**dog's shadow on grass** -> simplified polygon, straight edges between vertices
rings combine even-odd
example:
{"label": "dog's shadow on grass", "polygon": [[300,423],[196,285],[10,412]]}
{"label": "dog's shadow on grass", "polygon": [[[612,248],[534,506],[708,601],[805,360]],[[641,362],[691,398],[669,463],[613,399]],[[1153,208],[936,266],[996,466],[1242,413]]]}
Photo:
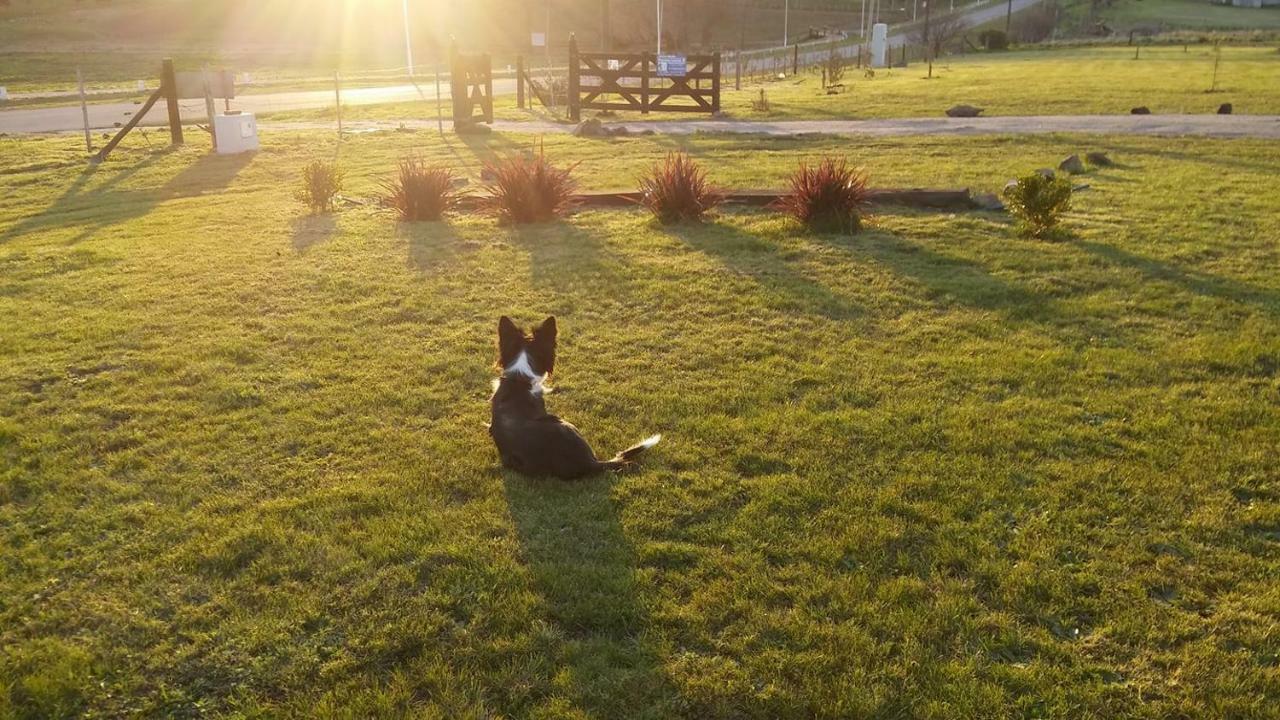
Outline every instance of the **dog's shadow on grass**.
{"label": "dog's shadow on grass", "polygon": [[663,670],[658,652],[645,640],[649,619],[641,601],[635,554],[624,534],[612,490],[616,481],[612,476],[568,482],[527,478],[504,471],[505,494],[518,537],[522,564],[530,570],[534,587],[543,598],[556,641],[548,651],[550,671],[571,681],[571,691],[580,710],[589,716],[612,715],[617,708],[627,708],[632,717],[668,717],[676,713],[677,694]]}

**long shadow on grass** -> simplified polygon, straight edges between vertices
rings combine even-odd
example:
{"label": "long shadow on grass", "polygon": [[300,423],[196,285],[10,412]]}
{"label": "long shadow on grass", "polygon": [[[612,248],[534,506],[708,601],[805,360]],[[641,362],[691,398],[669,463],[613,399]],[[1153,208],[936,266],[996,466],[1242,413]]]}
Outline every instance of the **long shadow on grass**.
{"label": "long shadow on grass", "polygon": [[66,244],[77,244],[104,228],[146,215],[163,202],[177,198],[198,196],[208,192],[224,189],[252,159],[252,155],[219,156],[211,154],[202,156],[171,177],[158,188],[120,191],[111,189],[125,177],[136,173],[138,169],[127,170],[104,186],[82,191],[75,185],[46,211],[8,230],[0,239],[0,244],[22,232],[75,226],[81,231]]}
{"label": "long shadow on grass", "polygon": [[1063,342],[1075,345],[1098,338],[1127,339],[1132,332],[1101,317],[1062,312],[1053,297],[1044,295],[993,274],[979,262],[942,253],[929,247],[926,243],[906,239],[889,230],[878,229],[854,237],[822,236],[826,241],[853,254],[868,257],[898,275],[918,283],[925,291],[925,301],[940,305],[959,305],[1002,315],[1012,323],[1031,323]]}
{"label": "long shadow on grass", "polygon": [[78,224],[81,215],[100,210],[95,204],[95,199],[115,186],[151,166],[171,153],[173,148],[167,148],[150,154],[145,158],[110,176],[107,181],[87,193],[84,188],[92,179],[105,171],[101,165],[89,165],[80,172],[62,194],[42,210],[19,221],[0,234],[0,245],[29,232]]}
{"label": "long shadow on grass", "polygon": [[678,224],[666,227],[666,231],[692,248],[714,257],[733,273],[748,278],[761,287],[763,297],[778,309],[787,312],[799,311],[816,314],[829,319],[850,319],[861,315],[866,311],[861,306],[835,293],[827,286],[804,275],[790,264],[786,250],[770,239],[753,234],[730,222]]}
{"label": "long shadow on grass", "polygon": [[630,274],[624,257],[610,250],[604,239],[598,233],[585,229],[582,225],[594,224],[588,219],[581,224],[577,221],[561,221],[515,227],[507,229],[506,242],[528,253],[530,278],[536,288],[600,299],[625,297],[631,284]]}
{"label": "long shadow on grass", "polygon": [[307,215],[296,218],[291,222],[292,232],[292,247],[300,253],[304,253],[312,247],[331,238],[336,231],[337,225],[336,216],[332,213],[320,213]]}
{"label": "long shadow on grass", "polygon": [[1082,240],[1075,243],[1078,247],[1118,265],[1135,270],[1152,279],[1177,285],[1191,292],[1204,296],[1255,306],[1273,315],[1280,314],[1280,292],[1258,287],[1250,284],[1181,267],[1159,260],[1134,254],[1111,245]]}
{"label": "long shadow on grass", "polygon": [[[1126,144],[1108,143],[1106,150],[1131,156],[1145,156],[1170,160],[1251,171],[1273,175],[1280,174],[1280,163],[1262,161],[1255,159],[1241,159],[1217,152],[1212,149],[1203,149],[1199,151],[1181,151],[1167,148],[1157,149]],[[1116,167],[1125,167],[1117,163]]]}
{"label": "long shadow on grass", "polygon": [[577,707],[589,717],[660,718],[675,716],[678,696],[663,671],[659,655],[646,641],[645,635],[649,621],[639,599],[639,583],[635,571],[635,555],[624,534],[611,492],[613,478],[596,478],[574,483],[530,479],[506,472],[504,485],[509,507],[518,534],[523,562],[530,569],[536,589],[546,601],[548,615],[558,640],[548,664],[567,681]]}

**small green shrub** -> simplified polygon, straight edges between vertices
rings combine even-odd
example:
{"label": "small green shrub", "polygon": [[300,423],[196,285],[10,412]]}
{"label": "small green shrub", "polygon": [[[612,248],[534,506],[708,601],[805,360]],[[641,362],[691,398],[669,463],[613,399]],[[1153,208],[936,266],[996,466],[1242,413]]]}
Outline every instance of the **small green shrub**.
{"label": "small green shrub", "polygon": [[771,104],[767,97],[766,90],[762,87],[759,91],[758,99],[754,99],[751,101],[752,109],[756,112],[767,113],[771,112]]}
{"label": "small green shrub", "polygon": [[317,160],[303,167],[302,184],[294,196],[301,202],[305,204],[314,212],[331,212],[334,208],[334,201],[338,193],[342,190],[344,174],[335,164]]}
{"label": "small green shrub", "polygon": [[822,232],[854,233],[860,228],[869,199],[868,176],[862,169],[849,166],[846,160],[826,157],[816,165],[802,164],[792,177],[790,192],[777,203],[780,209],[813,231]]}
{"label": "small green shrub", "polygon": [[639,182],[642,195],[641,202],[664,224],[700,220],[724,200],[724,194],[708,182],[706,171],[685,153],[669,153],[663,161],[655,164],[649,176],[642,178]]}
{"label": "small green shrub", "polygon": [[550,221],[564,216],[572,207],[577,184],[571,174],[576,164],[566,168],[558,168],[548,163],[542,150],[535,154],[519,154],[485,162],[485,175],[493,178],[484,185],[490,196],[484,204],[495,213],[502,224],[524,224]]}
{"label": "small green shrub", "polygon": [[978,35],[978,39],[981,46],[987,50],[1006,50],[1009,46],[1009,36],[1003,31],[994,29],[982,30]]}
{"label": "small green shrub", "polygon": [[401,221],[440,221],[446,212],[454,208],[462,195],[455,187],[454,182],[456,177],[451,168],[440,165],[431,165],[418,158],[406,158],[399,161],[397,177],[382,184],[384,189],[383,205],[393,210]]}
{"label": "small green shrub", "polygon": [[1045,238],[1057,225],[1063,213],[1069,209],[1072,193],[1071,183],[1067,179],[1060,177],[1051,178],[1036,171],[1018,179],[1015,184],[1006,188],[1003,195],[1010,211],[1020,222],[1020,231],[1028,237]]}

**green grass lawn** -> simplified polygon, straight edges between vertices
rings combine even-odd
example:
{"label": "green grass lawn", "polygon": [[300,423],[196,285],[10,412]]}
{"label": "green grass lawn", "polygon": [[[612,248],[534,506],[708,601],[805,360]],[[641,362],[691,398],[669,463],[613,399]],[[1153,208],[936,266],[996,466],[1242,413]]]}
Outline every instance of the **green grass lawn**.
{"label": "green grass lawn", "polygon": [[[1280,8],[1246,8],[1217,4],[1204,0],[1114,0],[1109,6],[1103,6],[1097,17],[1114,30],[1122,32],[1134,27],[1154,27],[1166,30],[1186,29],[1191,30],[1280,30]],[[1089,1],[1069,3],[1065,9],[1069,16],[1087,17]]]}
{"label": "green grass lawn", "polygon": [[[925,80],[926,67],[920,63],[878,72],[872,79],[850,66],[843,93],[829,96],[821,87],[821,78],[808,71],[784,80],[745,80],[741,91],[735,91],[730,79],[721,99],[724,112],[732,118],[751,120],[815,119],[863,119],[942,116],[946,108],[962,103],[984,107],[987,115],[1038,115],[1127,114],[1134,106],[1147,105],[1154,113],[1212,113],[1224,102],[1232,102],[1238,114],[1280,114],[1280,53],[1269,47],[1222,47],[1216,92],[1210,93],[1215,53],[1210,45],[1144,47],[1136,61],[1132,47],[1095,47],[947,56],[934,65],[935,79]],[[435,102],[348,106],[343,116],[350,121],[435,118]],[[550,115],[539,106],[537,113],[516,109],[514,96],[496,97],[495,117],[517,120]],[[330,120],[335,116],[333,108],[263,114],[273,120]],[[766,113],[752,109],[763,88],[772,109]],[[697,115],[653,114],[650,119],[689,119]],[[639,113],[619,113],[619,120],[641,120]]]}
{"label": "green grass lawn", "polygon": [[[666,718],[958,717],[1275,718],[1280,676],[1280,485],[1274,450],[1280,442],[1280,196],[1273,191],[1280,153],[1274,142],[1078,137],[859,139],[651,138],[593,141],[547,137],[548,156],[574,162],[587,187],[618,187],[673,147],[690,149],[729,186],[778,186],[799,159],[840,152],[867,166],[877,185],[1001,187],[1009,176],[1091,149],[1110,151],[1118,166],[1086,175],[1061,243],[1020,240],[1004,215],[886,210],[858,237],[810,236],[769,212],[730,211],[705,226],[659,227],[639,210],[588,211],[543,228],[505,229],[480,216],[406,227],[368,204],[308,217],[290,197],[302,163],[335,153],[329,134],[268,135],[255,157],[214,158],[197,147],[153,154],[131,142],[102,167],[86,171],[74,136],[0,143],[0,716]],[[526,323],[557,314],[562,340],[552,409],[575,422],[603,454],[660,430],[666,439],[634,472],[567,485],[503,473],[485,430],[497,317],[506,312]],[[476,172],[478,157],[530,146],[530,135],[442,141],[429,133],[358,135],[340,148],[353,199],[370,198],[397,158],[412,151]]]}

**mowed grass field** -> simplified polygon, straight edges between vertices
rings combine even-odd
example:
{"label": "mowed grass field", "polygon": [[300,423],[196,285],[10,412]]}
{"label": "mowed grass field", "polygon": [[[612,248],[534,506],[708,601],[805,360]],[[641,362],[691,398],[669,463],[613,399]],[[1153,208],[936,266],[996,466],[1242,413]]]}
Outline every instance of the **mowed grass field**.
{"label": "mowed grass field", "polygon": [[[915,61],[909,67],[877,70],[872,78],[852,65],[847,68],[843,91],[830,96],[823,88],[820,71],[806,70],[782,80],[745,76],[741,90],[734,90],[733,77],[727,79],[722,95],[722,108],[728,117],[745,120],[854,119],[940,117],[955,104],[971,104],[985,109],[984,115],[1127,115],[1133,107],[1144,105],[1157,114],[1214,113],[1221,103],[1232,103],[1237,114],[1280,114],[1280,53],[1273,47],[1221,47],[1216,90],[1212,93],[1215,50],[1207,45],[1142,47],[1137,61],[1131,47],[1095,47],[944,56],[934,66],[934,79],[925,79],[927,66]],[[431,119],[437,114],[434,101],[343,107],[345,121]],[[533,111],[517,109],[514,95],[495,98],[495,116],[508,121],[553,116],[539,105]],[[263,114],[271,120],[333,120],[334,107]],[[650,118],[687,120],[697,115],[656,113]],[[763,90],[769,106],[766,111],[755,108]],[[620,113],[619,119],[636,120],[641,115]]]}
{"label": "mowed grass field", "polygon": [[[329,134],[268,134],[260,154],[219,159],[199,147],[155,153],[133,143],[96,170],[85,170],[74,136],[0,143],[0,716],[686,718],[1276,718],[1280,683],[1280,246],[1280,151],[1274,142],[1075,137],[929,139],[546,138],[548,156],[574,163],[586,187],[620,187],[673,147],[692,151],[728,186],[778,186],[800,159],[840,153],[867,167],[877,185],[1000,188],[1008,177],[1086,150],[1108,150],[1119,165],[1084,176],[1062,243],[1020,240],[1005,215],[884,209],[860,236],[808,235],[770,212],[728,211],[707,225],[661,228],[639,210],[586,210],[559,224],[512,230],[481,216],[402,226],[373,205],[350,204],[333,216],[308,217],[290,197],[304,162],[336,153]],[[568,484],[504,473],[485,429],[498,315],[529,323],[554,313],[562,325],[554,410],[580,427],[601,454],[658,431],[666,438],[633,472]],[[354,137],[339,150],[352,198],[370,199],[399,156],[416,152],[477,173],[477,157],[529,148],[534,137],[498,134],[466,143],[425,134],[387,133]]]}

